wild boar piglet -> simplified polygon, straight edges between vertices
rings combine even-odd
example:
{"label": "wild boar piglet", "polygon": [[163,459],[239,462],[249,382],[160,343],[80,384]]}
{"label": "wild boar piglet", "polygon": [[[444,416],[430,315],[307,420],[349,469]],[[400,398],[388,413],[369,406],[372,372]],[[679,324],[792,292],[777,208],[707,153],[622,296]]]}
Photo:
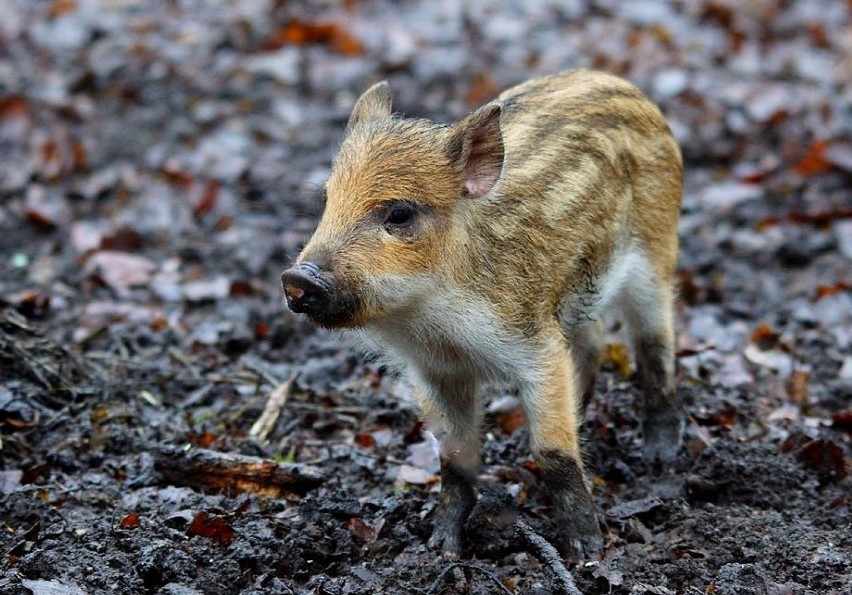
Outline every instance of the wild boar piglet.
{"label": "wild boar piglet", "polygon": [[474,481],[480,458],[478,387],[485,380],[509,380],[517,386],[530,428],[530,445],[552,497],[562,552],[579,559],[602,548],[601,534],[584,471],[579,441],[581,413],[593,392],[602,344],[600,317],[609,308],[618,307],[629,330],[637,364],[637,380],[644,393],[643,429],[646,455],[670,460],[679,449],[683,415],[674,384],[673,278],[678,248],[677,223],[682,191],[682,167],[679,149],[659,109],[633,85],[615,76],[588,70],[577,70],[529,81],[508,90],[451,126],[393,115],[388,84],[374,84],[357,100],[326,186],[327,202],[318,228],[282,281],[289,307],[326,328],[358,328],[409,373],[431,426],[441,442],[441,494],[430,545],[452,553],[461,549],[464,524],[475,501]]}

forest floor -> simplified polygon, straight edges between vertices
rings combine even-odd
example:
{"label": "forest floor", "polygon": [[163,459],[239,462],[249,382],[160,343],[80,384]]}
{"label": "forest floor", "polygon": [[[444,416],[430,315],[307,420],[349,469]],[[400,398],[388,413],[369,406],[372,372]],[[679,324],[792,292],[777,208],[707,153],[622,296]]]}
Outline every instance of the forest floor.
{"label": "forest floor", "polygon": [[[356,95],[377,79],[389,78],[397,111],[450,121],[525,78],[575,67],[603,68],[634,81],[661,105],[682,147],[686,165],[678,310],[678,383],[689,413],[684,449],[674,463],[664,468],[642,460],[631,361],[613,322],[597,395],[585,421],[585,453],[607,546],[601,559],[568,566],[583,594],[852,594],[852,454],[852,5],[847,1],[545,2],[356,2],[7,0],[0,10],[0,593],[321,593],[557,593],[554,571],[511,527],[520,517],[546,538],[550,505],[530,457],[522,416],[511,386],[489,386],[478,502],[467,528],[468,551],[456,564],[425,547],[440,484],[434,441],[422,426],[407,383],[363,355],[352,338],[318,330],[284,308],[278,277],[310,235],[323,206],[317,197]],[[272,393],[287,399],[277,418],[252,432]],[[198,456],[228,466],[229,473],[198,467]],[[266,464],[276,471],[234,478]]]}

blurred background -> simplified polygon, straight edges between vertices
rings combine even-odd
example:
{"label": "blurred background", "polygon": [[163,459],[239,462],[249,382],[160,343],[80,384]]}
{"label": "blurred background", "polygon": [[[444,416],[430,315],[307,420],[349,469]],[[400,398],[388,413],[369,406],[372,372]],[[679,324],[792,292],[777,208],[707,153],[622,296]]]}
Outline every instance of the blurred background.
{"label": "blurred background", "polygon": [[[374,81],[389,79],[396,111],[449,122],[527,78],[579,67],[604,69],[631,80],[658,102],[683,150],[686,166],[678,313],[681,384],[692,390],[690,456],[713,457],[711,444],[734,444],[734,459],[755,461],[758,476],[788,478],[768,490],[800,489],[797,463],[779,470],[748,449],[811,448],[811,492],[847,475],[852,386],[852,3],[846,0],[505,0],[302,0],[0,0],[0,301],[5,307],[0,325],[0,460],[9,472],[2,492],[18,494],[5,511],[22,532],[30,517],[26,485],[48,486],[38,512],[48,519],[56,482],[95,492],[117,509],[163,513],[150,494],[123,488],[158,485],[147,452],[159,443],[189,443],[296,461],[341,460],[338,489],[353,496],[386,494],[389,486],[434,485],[434,459],[409,453],[415,415],[408,389],[338,336],[318,331],[283,306],[278,277],[310,235],[323,208],[318,197],[353,102]],[[587,423],[600,439],[588,454],[610,504],[641,489],[622,461],[637,435],[630,357],[613,333],[600,386],[604,403]],[[805,537],[777,562],[827,589],[849,564],[848,554],[836,566],[813,559],[807,543],[830,542],[832,515],[817,533],[778,521],[776,538]],[[255,443],[246,436],[271,387],[297,375],[296,390],[269,443]],[[520,415],[510,391],[491,394],[498,433],[514,436]],[[711,561],[650,568],[641,557],[631,571],[707,578]],[[425,517],[436,496],[427,490],[413,511],[382,503],[398,518]],[[68,496],[65,515],[86,527],[92,502]],[[523,439],[487,445],[495,459],[518,459]],[[686,470],[735,476],[724,454]],[[51,576],[49,556],[9,570],[32,577]],[[372,447],[391,453],[408,465],[354,455]],[[763,527],[727,510],[733,533]],[[737,493],[757,509],[778,507],[775,495],[762,499]],[[66,535],[62,551],[74,553],[80,541]],[[150,592],[160,584],[139,570]],[[323,558],[303,551],[292,560]],[[700,484],[701,496],[721,494]],[[276,570],[283,581],[296,570]],[[425,563],[410,557],[409,570]],[[748,557],[729,550],[733,562]],[[82,576],[70,566],[62,576]]]}

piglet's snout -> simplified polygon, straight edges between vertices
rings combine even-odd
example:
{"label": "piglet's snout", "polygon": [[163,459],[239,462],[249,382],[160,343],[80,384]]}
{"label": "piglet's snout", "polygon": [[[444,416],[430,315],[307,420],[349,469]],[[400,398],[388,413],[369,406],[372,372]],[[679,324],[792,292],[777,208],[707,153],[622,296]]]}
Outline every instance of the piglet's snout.
{"label": "piglet's snout", "polygon": [[287,301],[290,310],[297,313],[316,314],[327,308],[330,298],[330,283],[322,277],[317,266],[311,263],[303,263],[284,272],[281,277],[282,284]]}

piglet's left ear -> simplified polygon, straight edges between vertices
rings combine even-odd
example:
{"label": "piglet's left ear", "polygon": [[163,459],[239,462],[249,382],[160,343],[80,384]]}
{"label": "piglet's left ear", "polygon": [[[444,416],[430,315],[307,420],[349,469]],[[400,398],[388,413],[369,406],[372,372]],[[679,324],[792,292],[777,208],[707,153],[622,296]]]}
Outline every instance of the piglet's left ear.
{"label": "piglet's left ear", "polygon": [[392,102],[390,90],[387,81],[382,81],[373,85],[362,94],[356,102],[347,123],[347,129],[351,129],[357,123],[380,118],[392,116]]}
{"label": "piglet's left ear", "polygon": [[447,149],[450,158],[463,175],[466,195],[476,198],[486,195],[493,188],[501,175],[504,159],[504,146],[500,124],[501,108],[500,103],[492,102],[473,112],[453,126]]}

